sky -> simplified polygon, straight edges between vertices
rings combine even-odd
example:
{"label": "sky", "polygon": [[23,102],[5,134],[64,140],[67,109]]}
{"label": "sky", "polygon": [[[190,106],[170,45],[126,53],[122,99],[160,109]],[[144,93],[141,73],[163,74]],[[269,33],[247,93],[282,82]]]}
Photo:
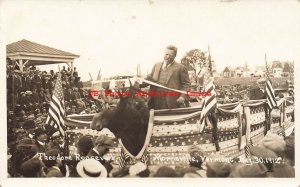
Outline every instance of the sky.
{"label": "sky", "polygon": [[[83,80],[89,80],[89,73],[96,79],[99,70],[101,70],[103,77],[107,77],[119,74],[125,71],[136,72],[137,65],[141,64],[142,74],[149,73],[155,63],[163,60],[164,49],[167,45],[172,44],[178,47],[177,61],[179,61],[187,51],[197,48],[206,52],[209,44],[212,57],[216,64],[217,71],[221,71],[227,66],[237,67],[247,63],[252,69],[257,65],[264,65],[264,57],[266,53],[268,62],[275,60],[300,62],[300,9],[300,4],[299,0],[273,1],[240,0],[227,2],[223,0],[182,1],[152,0],[129,0],[125,1],[117,0],[113,1],[105,0],[100,1],[92,0],[76,0],[60,1],[56,0],[32,1],[2,0],[0,5],[1,9],[1,26],[4,44],[8,44],[24,39],[80,55],[79,59],[75,59],[75,64]],[[41,70],[58,69],[57,65],[41,66]]]}

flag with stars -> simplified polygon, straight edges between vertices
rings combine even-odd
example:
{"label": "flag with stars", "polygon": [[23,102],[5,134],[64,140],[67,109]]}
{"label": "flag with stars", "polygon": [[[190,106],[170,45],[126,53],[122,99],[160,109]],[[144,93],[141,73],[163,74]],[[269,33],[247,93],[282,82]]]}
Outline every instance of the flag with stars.
{"label": "flag with stars", "polygon": [[204,76],[204,85],[203,83],[204,90],[205,92],[210,93],[210,94],[206,96],[203,100],[202,105],[202,110],[200,118],[200,132],[203,132],[205,125],[205,120],[208,114],[215,109],[217,102],[215,88],[215,86],[213,82],[214,81],[213,76],[213,67],[211,58],[209,53],[208,59],[208,63],[206,67],[207,68],[205,73]]}
{"label": "flag with stars", "polygon": [[64,98],[60,73],[57,78],[53,93],[49,109],[47,118],[46,123],[47,124],[53,127],[59,131],[62,136],[65,136],[65,130],[66,130],[64,122],[65,111],[64,108]]}

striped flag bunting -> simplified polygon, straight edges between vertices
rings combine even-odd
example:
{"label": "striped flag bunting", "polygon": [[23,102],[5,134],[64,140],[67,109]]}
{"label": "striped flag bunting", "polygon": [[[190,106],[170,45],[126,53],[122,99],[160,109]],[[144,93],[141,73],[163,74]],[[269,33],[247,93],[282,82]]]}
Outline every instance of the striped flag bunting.
{"label": "striped flag bunting", "polygon": [[275,92],[272,86],[271,80],[269,78],[266,82],[266,87],[267,101],[269,108],[272,109],[276,107],[277,107],[277,103],[275,97]]}
{"label": "striped flag bunting", "polygon": [[122,150],[124,149],[121,149],[121,153],[117,160],[117,162],[119,166],[119,168],[123,168],[126,164],[126,162],[130,157],[127,153]]}
{"label": "striped flag bunting", "polygon": [[215,109],[217,102],[215,88],[215,86],[213,82],[214,80],[212,74],[213,76],[212,69],[212,63],[210,58],[210,54],[209,53],[207,69],[204,75],[204,91],[208,93],[210,93],[210,95],[207,95],[204,99],[202,103],[202,109],[200,117],[200,132],[202,133],[204,129],[205,125],[205,120],[209,113],[213,111]]}
{"label": "striped flag bunting", "polygon": [[62,136],[65,136],[66,127],[65,126],[64,118],[65,114],[64,105],[64,96],[62,87],[62,83],[60,75],[60,73],[57,78],[53,93],[49,109],[48,114],[46,121],[46,125],[47,124],[53,127],[59,131]]}
{"label": "striped flag bunting", "polygon": [[267,80],[266,83],[266,90],[265,88],[266,93],[267,103],[270,109],[276,108],[277,104],[275,97],[275,92],[272,86],[272,83],[269,76],[269,69],[267,63],[266,55],[265,53],[265,57],[266,73]]}

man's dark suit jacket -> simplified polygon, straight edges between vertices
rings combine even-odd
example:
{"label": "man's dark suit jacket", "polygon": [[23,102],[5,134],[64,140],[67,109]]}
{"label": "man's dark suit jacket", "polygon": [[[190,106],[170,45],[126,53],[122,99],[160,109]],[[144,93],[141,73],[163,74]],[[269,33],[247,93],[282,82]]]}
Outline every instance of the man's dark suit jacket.
{"label": "man's dark suit jacket", "polygon": [[[166,85],[164,86],[171,88],[180,90],[185,91],[190,91],[191,87],[188,72],[185,66],[174,61],[168,68],[170,68],[167,77]],[[146,79],[157,83],[159,79],[161,69],[163,66],[163,62],[160,62],[155,64],[151,72],[147,77]],[[178,96],[166,96],[166,101],[169,108],[178,108],[179,106],[177,102],[175,101],[180,97]],[[161,108],[158,106],[154,106],[154,102],[153,99],[158,96],[155,96],[151,97],[148,103],[149,108],[155,108],[153,109]],[[150,87],[150,92],[154,90],[156,88],[153,86]],[[187,98],[186,94],[181,94],[182,97]],[[167,91],[171,92],[172,91],[166,90]]]}
{"label": "man's dark suit jacket", "polygon": [[264,92],[259,88],[254,88],[250,90],[249,93],[249,99],[251,100],[255,100],[266,99],[266,93]]}

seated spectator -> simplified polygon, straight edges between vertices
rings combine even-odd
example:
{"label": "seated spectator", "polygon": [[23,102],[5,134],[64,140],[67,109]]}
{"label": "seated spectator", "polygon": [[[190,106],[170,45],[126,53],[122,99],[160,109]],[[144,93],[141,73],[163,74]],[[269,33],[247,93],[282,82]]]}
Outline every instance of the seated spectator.
{"label": "seated spectator", "polygon": [[259,163],[253,163],[252,165],[240,164],[239,164],[235,167],[233,167],[231,172],[229,176],[229,177],[238,178],[263,178],[268,177],[267,170],[267,169],[263,164]]}
{"label": "seated spectator", "polygon": [[60,167],[62,166],[62,162],[60,158],[59,160],[60,152],[60,151],[56,149],[50,149],[45,153],[45,157],[43,158],[43,162],[47,168],[46,177],[64,177],[63,173],[61,172]]}
{"label": "seated spectator", "polygon": [[186,167],[182,167],[178,166],[174,169],[179,173],[180,173],[180,176],[191,177],[206,177],[206,168],[202,165],[204,161],[205,156],[206,154],[199,146],[193,145],[188,148],[188,152],[189,152],[191,158],[189,162],[189,166],[185,168]]}
{"label": "seated spectator", "polygon": [[16,149],[16,153],[11,156],[14,158],[11,158],[17,162],[15,163],[14,163],[16,168],[16,172],[19,173],[20,173],[20,170],[21,164],[30,159],[34,157],[37,153],[37,148],[33,139],[27,138],[25,138],[18,141]]}
{"label": "seated spectator", "polygon": [[70,88],[76,88],[75,79],[75,77],[72,76],[72,78],[71,76],[69,82]]}
{"label": "seated spectator", "polygon": [[26,90],[25,95],[28,105],[28,109],[31,111],[33,111],[34,107],[34,99],[32,97],[32,92],[31,91],[27,91]]}
{"label": "seated spectator", "polygon": [[21,175],[24,177],[34,178],[43,177],[45,176],[45,174],[42,169],[42,164],[39,158],[32,158],[24,162],[21,166]]}
{"label": "seated spectator", "polygon": [[77,153],[81,156],[87,156],[90,150],[94,147],[92,139],[86,136],[82,136],[78,141],[77,148]]}
{"label": "seated spectator", "polygon": [[20,105],[21,109],[25,111],[26,112],[30,111],[29,110],[29,103],[26,97],[25,92],[21,92],[20,95],[20,96],[17,101],[18,104]]}
{"label": "seated spectator", "polygon": [[81,96],[79,92],[78,93],[78,88],[76,87],[72,88],[74,89],[73,94],[74,92],[74,96],[76,100],[81,98]]}
{"label": "seated spectator", "polygon": [[281,178],[294,177],[295,175],[295,170],[293,167],[286,163],[281,160],[282,159],[285,157],[285,153],[286,143],[280,135],[269,133],[260,141],[259,145],[271,150],[276,153],[277,156],[281,158],[277,162],[273,163],[273,170],[274,171],[270,172],[271,176],[277,178]]}
{"label": "seated spectator", "polygon": [[272,133],[267,133],[259,143],[259,146],[261,146],[271,150],[275,152],[278,156],[279,157],[283,158],[284,156],[284,152],[286,144],[283,138],[283,137],[280,136],[276,134]]}
{"label": "seated spectator", "polygon": [[231,171],[231,166],[229,162],[226,162],[226,158],[221,155],[210,155],[206,160],[207,174],[206,172],[207,177],[211,178],[212,177],[224,177],[224,178],[228,177]]}
{"label": "seated spectator", "polygon": [[252,158],[254,163],[257,163],[258,161],[263,164],[264,164],[268,171],[269,172],[273,172],[273,166],[276,161],[277,159],[278,161],[278,156],[273,151],[263,147],[252,146],[254,147],[251,147],[249,151],[250,151]]}
{"label": "seated spectator", "polygon": [[170,167],[166,166],[163,166],[159,168],[153,176],[154,177],[179,177],[179,175],[175,170]]}
{"label": "seated spectator", "polygon": [[22,126],[24,130],[28,133],[28,137],[32,139],[34,136],[34,132],[35,134],[34,129],[36,128],[36,124],[35,121],[31,120],[28,120],[24,122]]}
{"label": "seated spectator", "polygon": [[293,167],[295,166],[295,140],[294,136],[289,136],[285,138],[286,145],[285,150],[285,155],[284,160],[285,162]]}
{"label": "seated spectator", "polygon": [[49,89],[45,89],[44,95],[44,99],[46,103],[50,103],[51,101],[51,94],[49,93]]}
{"label": "seated spectator", "polygon": [[129,172],[129,176],[136,177],[149,177],[150,173],[149,169],[148,169],[147,165],[141,162],[137,162],[137,163],[131,166],[130,165]]}
{"label": "seated spectator", "polygon": [[39,100],[40,98],[39,103],[41,103],[45,102],[44,88],[40,88],[40,90],[38,94],[39,94]]}

